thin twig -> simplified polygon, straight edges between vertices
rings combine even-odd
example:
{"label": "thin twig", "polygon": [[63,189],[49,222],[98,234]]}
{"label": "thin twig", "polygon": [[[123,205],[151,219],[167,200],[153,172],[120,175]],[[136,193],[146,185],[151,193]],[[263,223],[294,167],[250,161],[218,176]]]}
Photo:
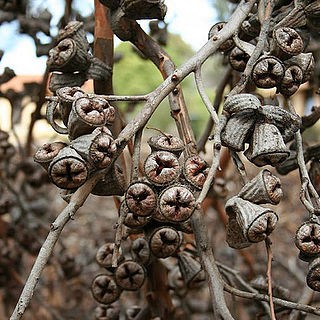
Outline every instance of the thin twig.
{"label": "thin twig", "polygon": [[[318,315],[320,315],[320,309],[317,307],[315,307],[294,302],[273,297],[273,303],[277,305],[285,307],[290,309],[294,309],[313,314]],[[240,290],[229,285],[225,283],[224,285],[224,289],[225,291],[237,296],[248,299],[253,299],[258,300],[265,301],[269,302],[270,300],[269,296],[267,295],[257,293],[253,293]]]}
{"label": "thin twig", "polygon": [[112,258],[112,267],[117,267],[120,253],[121,241],[122,239],[123,223],[127,214],[126,210],[120,210],[120,215],[117,222],[116,227],[116,232],[114,244],[114,248]]}
{"label": "thin twig", "polygon": [[[248,282],[243,279],[240,274],[239,271],[233,269],[219,262],[217,262],[218,267],[232,274],[239,283],[247,290],[253,293],[259,293],[259,291],[251,286]],[[270,315],[270,311],[269,306],[266,302],[262,301],[260,301],[266,312],[266,313]]]}
{"label": "thin twig", "polygon": [[130,182],[137,181],[139,177],[140,159],[141,140],[142,138],[143,128],[141,128],[136,134],[135,136],[134,143],[132,159],[132,163],[131,174]]}
{"label": "thin twig", "polygon": [[246,173],[244,164],[243,163],[236,151],[230,150],[230,154],[237,169],[242,179],[243,184],[246,184],[249,180]]}
{"label": "thin twig", "polygon": [[196,86],[200,96],[208,111],[215,125],[218,125],[219,121],[216,111],[211,102],[205,91],[205,89],[203,83],[201,71],[201,66],[199,66],[195,71],[194,76],[195,74],[195,80]]}
{"label": "thin twig", "polygon": [[[314,295],[314,291],[309,288],[306,285],[304,289],[304,290],[299,300],[299,303],[304,304],[310,304],[312,300]],[[297,310],[293,310],[290,315],[289,318],[289,320],[298,320],[301,313],[301,312]]]}
{"label": "thin twig", "polygon": [[[214,102],[213,103],[213,107],[216,111],[221,103],[221,102],[223,98],[223,93],[229,81],[232,70],[232,68],[228,67],[224,74],[224,76],[221,80],[216,89]],[[197,148],[198,152],[203,151],[206,143],[211,133],[213,126],[213,121],[211,117],[210,117],[207,124],[205,129],[202,135],[198,141],[197,144]]]}
{"label": "thin twig", "polygon": [[225,124],[226,124],[227,118],[224,114],[222,114],[214,135],[214,140],[213,147],[214,151],[213,160],[212,164],[209,170],[207,178],[205,182],[198,198],[196,202],[196,208],[199,208],[202,203],[206,197],[210,189],[217,170],[219,166],[220,159],[221,141],[221,132]]}
{"label": "thin twig", "polygon": [[276,318],[274,308],[272,290],[272,261],[273,257],[271,247],[271,241],[269,237],[267,237],[265,241],[267,253],[267,269],[268,289],[268,294],[270,298],[269,303],[270,301],[270,308],[271,320],[276,320]]}
{"label": "thin twig", "polygon": [[[306,185],[308,189],[302,191],[300,194],[302,196],[301,201],[309,212],[311,216],[316,213],[320,211],[320,199],[318,194],[310,180],[304,157],[302,138],[300,130],[295,133],[295,137],[297,152],[297,160],[302,182],[302,186]],[[290,99],[288,99],[288,108],[291,113],[296,114],[295,109]],[[311,195],[316,205],[309,206],[310,202],[306,202],[305,199],[309,199]]]}

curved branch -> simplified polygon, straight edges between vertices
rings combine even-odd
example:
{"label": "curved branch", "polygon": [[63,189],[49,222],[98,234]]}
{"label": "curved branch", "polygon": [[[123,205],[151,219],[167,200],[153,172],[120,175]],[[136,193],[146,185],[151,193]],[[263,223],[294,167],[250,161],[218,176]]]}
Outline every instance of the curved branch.
{"label": "curved branch", "polygon": [[[273,300],[274,304],[285,307],[291,309],[299,310],[305,312],[317,315],[320,315],[320,311],[319,308],[306,305],[303,304],[277,298],[274,297]],[[231,286],[226,283],[224,285],[224,290],[236,296],[248,299],[252,299],[256,300],[265,301],[269,302],[270,300],[269,296],[267,295],[257,293],[253,293],[240,290]]]}

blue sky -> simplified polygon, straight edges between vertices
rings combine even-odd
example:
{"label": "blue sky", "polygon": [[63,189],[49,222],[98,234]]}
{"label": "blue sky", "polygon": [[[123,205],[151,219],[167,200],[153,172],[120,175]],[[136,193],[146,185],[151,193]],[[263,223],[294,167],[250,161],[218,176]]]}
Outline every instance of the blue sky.
{"label": "blue sky", "polygon": [[[196,50],[200,48],[207,40],[208,31],[215,20],[215,14],[212,6],[208,0],[198,0],[194,1],[182,0],[166,0],[165,2],[169,8],[165,19],[169,24],[169,31],[180,34],[184,40]],[[0,63],[0,74],[6,65],[11,68],[18,74],[40,74],[44,72],[46,60],[46,57],[37,58],[35,54],[35,47],[32,39],[26,35],[19,35],[18,30],[19,26],[17,22],[5,23],[0,26],[0,49],[6,51]],[[64,0],[33,0],[34,15],[47,6],[50,12],[55,12],[52,22],[53,26],[57,24],[64,10]],[[84,15],[88,15],[93,9],[94,0],[74,0],[74,6]],[[147,30],[148,21],[139,21],[143,28]],[[121,41],[116,39],[115,44]],[[54,28],[53,32],[58,32]]]}

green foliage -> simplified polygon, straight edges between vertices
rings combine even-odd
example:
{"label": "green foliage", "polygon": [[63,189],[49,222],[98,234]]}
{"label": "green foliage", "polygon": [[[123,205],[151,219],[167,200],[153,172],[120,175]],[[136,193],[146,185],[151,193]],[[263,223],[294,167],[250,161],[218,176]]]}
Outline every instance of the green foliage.
{"label": "green foliage", "polygon": [[[129,42],[123,42],[115,50],[123,54],[123,58],[114,67],[114,86],[116,94],[125,95],[132,95],[145,94],[151,92],[163,81],[160,73],[151,61],[143,59],[136,53]],[[191,75],[183,81],[182,87],[187,106],[190,113],[191,123],[197,137],[204,128],[208,118],[208,114],[195,88],[193,77]],[[178,67],[194,54],[193,49],[183,41],[179,35],[173,34],[169,34],[168,45],[164,48],[168,53]],[[170,109],[167,97],[160,105],[155,113],[149,121],[149,126],[157,127],[163,130],[170,130],[174,125],[174,121],[170,116]],[[203,70],[205,83],[210,85],[210,88],[215,85],[215,80],[220,77],[223,70],[221,63],[221,59],[215,57],[210,59]],[[142,105],[138,103],[132,115],[139,111]],[[213,98],[213,89],[207,92],[211,100]],[[127,104],[124,103],[119,106],[124,110],[127,108]]]}

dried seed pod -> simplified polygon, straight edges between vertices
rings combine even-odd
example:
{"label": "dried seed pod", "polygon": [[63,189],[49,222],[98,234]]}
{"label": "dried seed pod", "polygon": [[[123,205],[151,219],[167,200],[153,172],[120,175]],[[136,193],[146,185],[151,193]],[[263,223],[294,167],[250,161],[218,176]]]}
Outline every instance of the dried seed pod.
{"label": "dried seed pod", "polygon": [[138,290],[143,284],[146,276],[144,267],[142,266],[138,263],[134,261],[125,261],[119,265],[115,271],[114,277],[116,282],[119,287],[125,290],[132,291]]}
{"label": "dried seed pod", "polygon": [[115,153],[117,149],[115,142],[112,136],[98,128],[98,130],[95,130],[90,134],[80,136],[72,141],[70,145],[75,150],[87,161],[92,164],[95,168],[100,169],[105,168],[109,166]]}
{"label": "dried seed pod", "polygon": [[256,120],[256,117],[251,110],[245,110],[245,111],[237,113],[232,114],[232,115],[228,120],[225,126],[222,131],[221,136],[221,142],[223,146],[230,148],[235,151],[243,151],[245,148],[245,144],[249,137],[252,132],[254,124]]}
{"label": "dried seed pod", "polygon": [[151,183],[157,186],[164,186],[169,184],[175,181],[179,178],[180,172],[180,167],[179,162],[176,156],[170,152],[164,151],[158,151],[150,154],[147,158],[144,164],[144,171],[147,178]]}
{"label": "dried seed pod", "polygon": [[261,108],[261,103],[257,96],[256,96],[252,94],[245,94],[241,93],[243,94],[236,94],[228,97],[225,101],[224,106],[224,110],[231,114],[246,111],[248,112],[251,111],[253,115],[255,111]]}
{"label": "dried seed pod", "polygon": [[120,309],[119,306],[113,305],[107,305],[105,306],[98,306],[95,310],[94,315],[95,313],[95,320],[119,320],[120,313]]}
{"label": "dried seed pod", "polygon": [[89,43],[87,40],[85,31],[83,27],[83,22],[77,21],[70,21],[64,28],[59,30],[58,36],[57,40],[60,41],[67,38],[71,38],[75,41],[76,45],[80,48],[86,53],[89,49]]}
{"label": "dried seed pod", "polygon": [[58,187],[64,189],[72,189],[80,187],[81,185],[85,183],[88,177],[89,173],[88,167],[86,163],[82,157],[74,150],[68,146],[62,149],[58,154],[51,162],[48,168],[48,172],[50,180]]}
{"label": "dried seed pod", "polygon": [[116,164],[114,164],[105,175],[102,179],[98,181],[98,182],[93,189],[91,193],[98,196],[106,196],[117,195],[122,196],[125,192],[127,185],[127,183],[126,178],[122,169]]}
{"label": "dried seed pod", "polygon": [[149,246],[152,252],[156,257],[161,258],[166,258],[174,254],[179,247],[181,243],[181,239],[180,235],[177,230],[171,227],[161,227],[154,230],[150,237],[149,242]]}
{"label": "dried seed pod", "polygon": [[312,256],[320,253],[320,224],[319,224],[315,222],[308,221],[308,222],[303,223],[297,230],[295,238],[295,243],[298,249],[304,253],[309,256]]}
{"label": "dried seed pod", "polygon": [[[241,230],[244,239],[248,241],[248,243],[253,242],[259,242],[265,240],[267,237],[274,229],[278,220],[277,214],[268,208],[264,208],[260,206],[238,197],[233,197],[227,201],[225,208],[228,215],[229,219],[236,220],[239,229],[235,230],[237,231]],[[233,246],[235,242],[231,239],[227,239],[228,244],[233,247],[237,248],[241,248],[241,244]],[[228,235],[232,237],[232,231],[235,232],[234,230],[229,230]]]}
{"label": "dried seed pod", "polygon": [[131,212],[130,211],[125,201],[122,201],[120,206],[119,210],[122,214],[122,210],[124,210],[127,212],[123,214],[125,215],[125,217],[124,221],[124,225],[130,228],[137,229],[141,228],[147,224],[151,219],[151,216],[140,216],[135,214]]}
{"label": "dried seed pod", "polygon": [[201,267],[201,264],[189,254],[185,252],[182,251],[178,253],[178,262],[181,274],[184,281],[186,285],[189,289],[195,289],[201,287],[204,283],[205,279],[205,275],[204,272]]}
{"label": "dried seed pod", "polygon": [[273,43],[272,54],[283,60],[283,59],[287,59],[291,57],[291,56],[295,56],[303,52],[304,48],[304,43],[298,32],[293,29],[289,27],[279,27],[273,31]]}
{"label": "dried seed pod", "polygon": [[55,131],[61,134],[66,134],[68,133],[68,129],[66,127],[62,127],[58,124],[55,121],[56,110],[59,105],[59,103],[55,101],[50,101],[47,106],[46,113],[46,117],[49,123]]}
{"label": "dried seed pod", "polygon": [[[208,35],[208,39],[210,39],[215,36],[217,36],[220,30],[222,30],[226,23],[227,22],[221,22],[214,24],[210,29]],[[230,50],[234,47],[234,41],[231,39],[227,39],[221,46],[220,44],[219,50],[222,52],[226,52]]]}
{"label": "dried seed pod", "polygon": [[165,16],[167,11],[167,7],[164,3],[164,0],[122,0],[121,3],[121,8],[125,13],[126,17],[133,20],[148,19],[156,19],[163,20]]}
{"label": "dried seed pod", "polygon": [[147,142],[149,145],[152,151],[166,151],[174,153],[178,158],[184,149],[185,148],[183,142],[180,138],[167,133],[150,137]]}
{"label": "dried seed pod", "polygon": [[131,253],[133,260],[134,260],[143,265],[149,264],[148,263],[150,259],[150,250],[148,242],[145,238],[137,238],[132,242],[131,249]]}
{"label": "dried seed pod", "polygon": [[250,57],[250,56],[239,48],[238,47],[234,47],[231,51],[229,55],[229,62],[232,68],[237,71],[242,72],[244,71],[247,63]]}
{"label": "dried seed pod", "polygon": [[[112,266],[112,260],[114,249],[114,243],[105,243],[105,244],[101,246],[98,250],[96,254],[96,260],[98,264],[102,267],[107,268],[111,268]],[[123,259],[122,252],[121,248],[120,247],[119,253],[120,253],[117,258],[117,263],[118,263]]]}
{"label": "dried seed pod", "polygon": [[106,119],[104,109],[106,103],[104,99],[92,98],[84,97],[80,97],[73,102],[72,109],[70,115],[69,114],[68,129],[69,139],[72,140],[82,135],[91,133],[95,128],[103,126],[106,124]]}
{"label": "dried seed pod", "polygon": [[89,68],[87,71],[87,77],[90,79],[99,80],[101,81],[110,79],[112,74],[112,69],[104,63],[99,59],[95,57],[94,57],[92,58],[91,59],[91,63]]}
{"label": "dried seed pod", "polygon": [[15,149],[13,145],[6,140],[2,140],[1,142],[0,140],[0,161],[3,160],[7,160],[11,158],[15,153]]}
{"label": "dried seed pod", "polygon": [[245,200],[247,200],[257,204],[270,203],[275,205],[279,203],[283,195],[283,192],[281,188],[281,182],[279,178],[274,175],[268,170],[264,169],[253,179],[247,183],[245,185],[238,194],[238,196]]}
{"label": "dried seed pod", "polygon": [[277,127],[283,135],[290,135],[292,136],[295,132],[299,130],[301,125],[301,118],[296,114],[287,111],[280,107],[276,106],[268,105],[264,105],[259,111],[261,117],[262,115],[266,122],[272,123],[277,126]]}
{"label": "dried seed pod", "polygon": [[284,74],[284,67],[282,61],[277,58],[273,56],[264,56],[259,58],[253,67],[251,75],[252,78],[257,87],[262,88],[270,88],[275,87],[280,85]]}
{"label": "dried seed pod", "polygon": [[302,69],[303,75],[302,83],[304,83],[310,79],[312,74],[314,70],[315,64],[314,58],[312,53],[302,53],[298,55],[293,57],[285,62],[289,65],[296,65]]}
{"label": "dried seed pod", "polygon": [[164,222],[168,222],[168,221],[161,213],[158,209],[158,208],[152,212],[152,217],[151,215],[152,219],[153,219],[159,222],[166,223]]}
{"label": "dried seed pod", "polygon": [[90,64],[90,58],[87,52],[78,47],[75,41],[71,38],[67,38],[62,40],[53,48],[49,52],[49,56],[47,62],[50,71],[61,71],[66,72],[85,71],[89,68]]}
{"label": "dried seed pod", "polygon": [[105,304],[110,304],[117,300],[121,294],[121,290],[111,276],[106,274],[100,274],[95,277],[92,283],[91,288],[91,289],[94,299],[100,303]]}
{"label": "dried seed pod", "polygon": [[302,82],[303,78],[303,73],[300,67],[294,65],[287,68],[286,67],[285,73],[280,86],[279,88],[279,92],[286,96],[290,96],[294,94],[299,88]]}
{"label": "dried seed pod", "polygon": [[256,123],[255,127],[250,144],[250,147],[244,153],[250,162],[254,163],[258,167],[266,165],[276,166],[278,164],[282,162],[288,157],[290,153],[285,144],[279,130],[275,125],[268,123]]}
{"label": "dried seed pod", "polygon": [[159,209],[161,213],[164,217],[170,221],[175,222],[181,222],[185,221],[190,218],[194,211],[195,207],[195,198],[193,194],[189,189],[184,186],[180,185],[175,185],[169,187],[162,191],[159,197]]}
{"label": "dried seed pod", "polygon": [[185,160],[183,168],[183,173],[186,180],[193,186],[199,189],[201,189],[207,177],[209,171],[209,167],[206,161],[199,156],[195,155],[190,157]]}
{"label": "dried seed pod", "polygon": [[77,98],[81,97],[86,96],[86,93],[78,87],[64,87],[57,90],[56,93],[59,99],[59,106],[61,117],[63,121],[63,122],[67,127],[70,111],[71,113],[72,104]]}
{"label": "dried seed pod", "polygon": [[54,92],[55,93],[58,89],[66,87],[70,87],[74,86],[77,87],[81,87],[84,83],[86,80],[86,74],[82,72],[72,73],[64,73],[52,72],[50,77],[49,86],[50,91]]}
{"label": "dried seed pod", "polygon": [[310,261],[308,268],[307,280],[307,284],[312,290],[320,292],[320,257],[316,257]]}
{"label": "dried seed pod", "polygon": [[46,143],[41,147],[38,149],[34,156],[34,161],[41,165],[44,169],[48,170],[48,168],[51,162],[66,145],[65,143],[61,142],[55,142],[51,143]]}
{"label": "dried seed pod", "polygon": [[150,215],[155,208],[156,208],[157,198],[155,193],[149,185],[141,182],[137,182],[129,186],[129,188],[127,189],[125,197],[126,203],[130,211],[135,214],[141,216],[146,216]]}

